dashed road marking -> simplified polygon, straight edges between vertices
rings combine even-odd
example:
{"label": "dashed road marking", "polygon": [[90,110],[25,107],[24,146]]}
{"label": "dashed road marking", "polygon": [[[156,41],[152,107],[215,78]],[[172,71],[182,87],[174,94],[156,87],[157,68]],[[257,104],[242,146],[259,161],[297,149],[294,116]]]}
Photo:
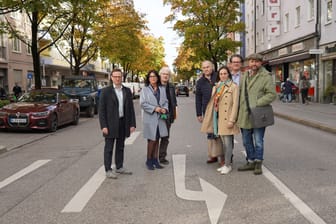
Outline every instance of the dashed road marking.
{"label": "dashed road marking", "polygon": [[125,145],[132,145],[135,140],[136,140],[140,133],[139,131],[137,131],[133,132],[130,136],[130,137],[125,140]]}
{"label": "dashed road marking", "polygon": [[63,209],[61,212],[64,213],[70,213],[81,212],[91,198],[100,186],[105,179],[105,175],[104,166],[101,166],[98,170],[88,181],[75,195],[68,203]]}
{"label": "dashed road marking", "polygon": [[50,161],[52,160],[38,160],[36,161],[30,165],[16,173],[11,176],[0,182],[0,189],[1,189],[6,186],[17,180],[35,170],[44,165]]}

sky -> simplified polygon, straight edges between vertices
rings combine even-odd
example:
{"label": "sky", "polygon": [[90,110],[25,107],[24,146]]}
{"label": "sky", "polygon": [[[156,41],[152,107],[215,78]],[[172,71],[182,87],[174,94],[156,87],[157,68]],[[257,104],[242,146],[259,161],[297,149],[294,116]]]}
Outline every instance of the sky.
{"label": "sky", "polygon": [[148,22],[147,25],[150,30],[149,32],[155,37],[158,38],[161,36],[164,38],[165,58],[165,60],[170,68],[172,69],[172,65],[174,61],[178,54],[176,47],[177,48],[180,42],[178,36],[172,29],[172,23],[164,23],[164,18],[170,14],[170,6],[163,6],[163,0],[133,0],[135,9],[139,12],[146,14],[145,18]]}

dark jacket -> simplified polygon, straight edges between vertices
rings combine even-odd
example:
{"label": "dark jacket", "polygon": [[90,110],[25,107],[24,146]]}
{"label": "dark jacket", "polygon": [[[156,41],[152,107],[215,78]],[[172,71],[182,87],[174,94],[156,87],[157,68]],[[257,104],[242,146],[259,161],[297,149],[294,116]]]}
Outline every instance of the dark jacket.
{"label": "dark jacket", "polygon": [[[109,138],[119,138],[119,103],[113,85],[102,89],[99,102],[99,120],[101,129],[107,126],[108,130],[108,135],[103,136]],[[125,137],[130,137],[130,127],[136,127],[136,121],[133,102],[133,97],[131,91],[128,87],[123,86],[122,90],[123,94],[124,109],[125,131]]]}
{"label": "dark jacket", "polygon": [[217,73],[215,72],[214,71],[211,75],[211,81],[209,81],[203,74],[202,77],[197,81],[196,86],[195,98],[196,108],[196,115],[199,116],[203,116],[205,113],[207,105],[211,97],[212,89],[213,85],[214,86],[217,79]]}
{"label": "dark jacket", "polygon": [[168,121],[171,123],[173,123],[176,115],[177,99],[176,100],[175,88],[173,84],[169,83],[166,86],[166,93],[168,101],[169,119]]}

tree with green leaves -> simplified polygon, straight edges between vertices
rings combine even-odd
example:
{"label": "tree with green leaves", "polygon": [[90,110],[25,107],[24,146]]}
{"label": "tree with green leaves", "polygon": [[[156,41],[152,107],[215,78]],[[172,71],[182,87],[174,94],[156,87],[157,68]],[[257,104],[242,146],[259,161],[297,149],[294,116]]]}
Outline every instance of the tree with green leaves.
{"label": "tree with green leaves", "polygon": [[[33,62],[35,86],[36,90],[41,88],[41,76],[40,57],[40,53],[54,44],[63,34],[71,22],[71,18],[69,18],[69,14],[65,6],[67,1],[59,0],[33,0],[29,1],[13,0],[2,0],[0,4],[0,14],[5,16],[0,25],[0,31],[8,33],[11,37],[15,37],[19,39],[29,47],[31,48]],[[31,25],[31,33],[29,34],[23,32],[18,29],[17,28],[10,19],[10,13],[14,12],[20,12],[26,15]],[[50,31],[54,24],[58,22],[64,26],[58,27],[60,29],[59,36],[57,36],[52,40],[49,39]],[[43,42],[43,47],[39,44]]]}
{"label": "tree with green leaves", "polygon": [[164,0],[164,5],[171,5],[171,14],[166,17],[166,22],[175,22],[173,29],[178,32],[178,34],[184,38],[183,44],[185,48],[190,48],[195,54],[195,60],[201,61],[204,60],[211,60],[217,68],[218,63],[227,60],[227,56],[228,52],[234,52],[242,44],[238,41],[233,40],[227,36],[235,32],[243,32],[245,28],[244,24],[239,18],[241,14],[238,10],[242,0],[191,0],[187,1],[175,0]]}

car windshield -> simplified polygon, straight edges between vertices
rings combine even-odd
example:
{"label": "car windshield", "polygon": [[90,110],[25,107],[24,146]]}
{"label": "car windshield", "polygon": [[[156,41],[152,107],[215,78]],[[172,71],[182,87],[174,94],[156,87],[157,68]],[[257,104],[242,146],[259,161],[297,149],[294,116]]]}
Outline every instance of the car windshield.
{"label": "car windshield", "polygon": [[63,85],[63,87],[68,88],[66,87],[71,88],[81,88],[85,89],[92,88],[93,85],[92,80],[73,80],[69,79],[71,80],[64,80]]}
{"label": "car windshield", "polygon": [[57,99],[57,93],[45,92],[29,92],[31,93],[24,94],[19,100],[19,102],[27,102],[48,103],[56,103]]}

